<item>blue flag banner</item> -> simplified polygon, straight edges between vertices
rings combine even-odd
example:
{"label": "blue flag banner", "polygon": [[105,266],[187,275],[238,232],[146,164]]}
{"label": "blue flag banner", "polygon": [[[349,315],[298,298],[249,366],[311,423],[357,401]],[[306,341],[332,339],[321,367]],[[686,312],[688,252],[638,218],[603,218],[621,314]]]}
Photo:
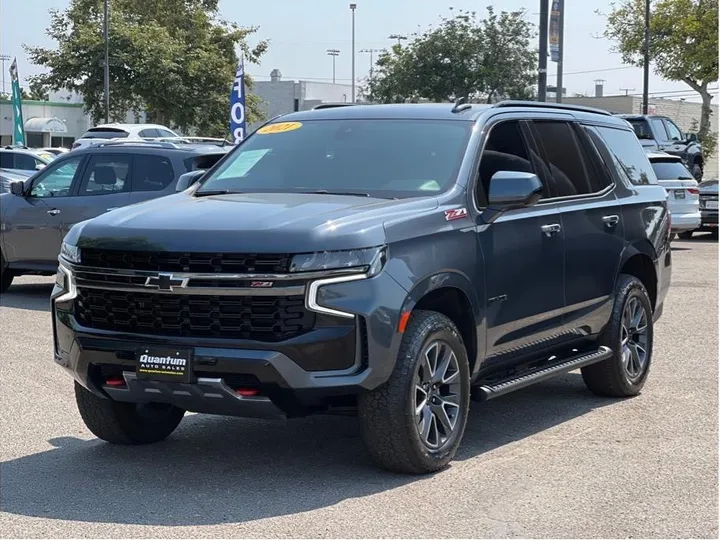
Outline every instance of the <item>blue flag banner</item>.
{"label": "blue flag banner", "polygon": [[17,145],[25,145],[25,135],[22,111],[22,99],[17,66],[17,61],[15,58],[10,67],[12,95],[13,119],[14,128],[13,137],[13,143]]}
{"label": "blue flag banner", "polygon": [[230,131],[233,144],[238,144],[245,138],[246,130],[246,119],[244,77],[244,59],[241,60],[237,70],[232,90],[230,102]]}

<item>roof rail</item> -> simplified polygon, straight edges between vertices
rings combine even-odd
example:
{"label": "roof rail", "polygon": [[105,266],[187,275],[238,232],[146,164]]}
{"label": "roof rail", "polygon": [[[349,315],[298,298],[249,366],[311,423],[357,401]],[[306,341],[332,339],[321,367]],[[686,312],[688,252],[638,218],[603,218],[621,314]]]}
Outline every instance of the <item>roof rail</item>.
{"label": "roof rail", "polygon": [[515,107],[529,107],[555,109],[560,109],[572,111],[585,112],[605,115],[606,116],[613,116],[608,111],[596,108],[569,104],[532,101],[510,100],[504,100],[493,105],[494,108]]}
{"label": "roof rail", "polygon": [[312,108],[312,110],[319,110],[324,109],[341,107],[348,106],[354,106],[355,104],[356,103],[341,102],[339,103],[322,103]]}
{"label": "roof rail", "polygon": [[132,145],[176,149],[180,147],[178,145],[167,141],[148,141],[139,139],[141,140],[113,140],[93,145],[95,147],[118,146],[134,146]]}

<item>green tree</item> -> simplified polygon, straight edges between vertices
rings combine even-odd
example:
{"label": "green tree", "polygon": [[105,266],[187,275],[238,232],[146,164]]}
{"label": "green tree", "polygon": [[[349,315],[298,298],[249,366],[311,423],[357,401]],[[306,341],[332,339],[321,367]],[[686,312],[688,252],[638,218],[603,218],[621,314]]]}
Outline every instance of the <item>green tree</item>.
{"label": "green tree", "polygon": [[[702,97],[702,110],[699,127],[699,135],[701,139],[709,134],[712,96],[708,90],[708,85],[718,80],[718,0],[656,0],[652,5],[650,29],[650,41],[649,54],[655,73],[666,79],[685,82]],[[622,55],[623,62],[641,67],[643,61],[644,43],[644,18],[645,0],[624,0],[613,4],[607,19],[607,27],[603,35],[616,43],[616,51]]]}
{"label": "green tree", "polygon": [[527,99],[532,97],[536,75],[535,70],[537,55],[531,44],[534,33],[531,24],[524,19],[525,13],[521,11],[496,13],[490,5],[485,19],[478,19],[475,12],[460,11],[450,17],[442,17],[439,25],[424,32],[414,34],[411,41],[405,46],[397,44],[378,58],[372,79],[367,82],[364,92],[371,101],[388,102],[402,102],[426,99],[432,101],[453,101],[460,97],[491,102],[506,98]]}
{"label": "green tree", "polygon": [[[241,50],[248,62],[257,62],[269,45],[265,39],[252,48],[246,39],[257,31],[257,27],[240,27],[219,18],[218,0],[112,0],[109,27],[110,117],[114,120],[123,119],[127,111],[145,110],[153,120],[188,133],[196,132],[209,136],[226,136],[229,130],[229,98],[238,60],[237,49]],[[71,0],[69,7],[64,11],[52,10],[47,34],[57,42],[57,49],[25,46],[32,63],[49,68],[49,72],[30,79],[38,88],[58,90],[62,88],[79,92],[83,97],[86,109],[96,124],[104,118],[103,82],[104,78],[103,0]],[[246,108],[249,123],[262,118],[258,97],[249,92],[246,96]],[[246,84],[251,90],[253,81],[246,75]]]}

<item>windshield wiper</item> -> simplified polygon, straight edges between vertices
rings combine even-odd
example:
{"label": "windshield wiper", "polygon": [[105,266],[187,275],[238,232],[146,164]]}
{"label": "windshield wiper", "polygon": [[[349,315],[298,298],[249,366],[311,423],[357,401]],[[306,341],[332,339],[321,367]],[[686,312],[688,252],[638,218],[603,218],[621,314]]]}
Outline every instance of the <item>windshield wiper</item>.
{"label": "windshield wiper", "polygon": [[370,197],[370,193],[356,192],[333,192],[326,190],[315,190],[317,191],[301,192],[298,193],[313,194],[341,195],[354,196]]}
{"label": "windshield wiper", "polygon": [[215,190],[198,191],[193,195],[197,197],[204,196],[220,195],[227,194],[238,194],[243,192],[228,190],[230,189],[219,189]]}

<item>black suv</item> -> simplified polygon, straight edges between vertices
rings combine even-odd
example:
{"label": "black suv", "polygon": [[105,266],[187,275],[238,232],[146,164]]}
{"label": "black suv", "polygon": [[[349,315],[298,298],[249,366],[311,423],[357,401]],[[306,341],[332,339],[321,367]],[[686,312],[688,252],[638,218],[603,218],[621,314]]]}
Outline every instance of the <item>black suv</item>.
{"label": "black suv", "polygon": [[103,144],[63,154],[30,178],[10,185],[10,193],[0,194],[0,292],[6,292],[15,276],[25,274],[51,275],[56,272],[62,239],[73,225],[117,208],[175,193],[181,174],[211,167],[227,152],[227,148],[205,145],[163,143],[122,142]]}
{"label": "black suv", "polygon": [[653,322],[660,316],[670,279],[669,220],[665,194],[629,124],[603,111],[526,102],[505,102],[494,105],[429,104],[334,107],[290,114],[261,127],[184,192],[114,212],[74,226],[64,240],[53,298],[55,361],[74,375],[78,408],[89,429],[103,440],[124,444],[151,443],[168,437],[187,411],[254,417],[292,417],[339,408],[357,410],[363,438],[374,460],[391,470],[418,474],[438,470],[452,459],[464,433],[470,398],[484,401],[579,367],[590,391],[605,396],[631,396],[639,393],[647,377],[653,349]]}

